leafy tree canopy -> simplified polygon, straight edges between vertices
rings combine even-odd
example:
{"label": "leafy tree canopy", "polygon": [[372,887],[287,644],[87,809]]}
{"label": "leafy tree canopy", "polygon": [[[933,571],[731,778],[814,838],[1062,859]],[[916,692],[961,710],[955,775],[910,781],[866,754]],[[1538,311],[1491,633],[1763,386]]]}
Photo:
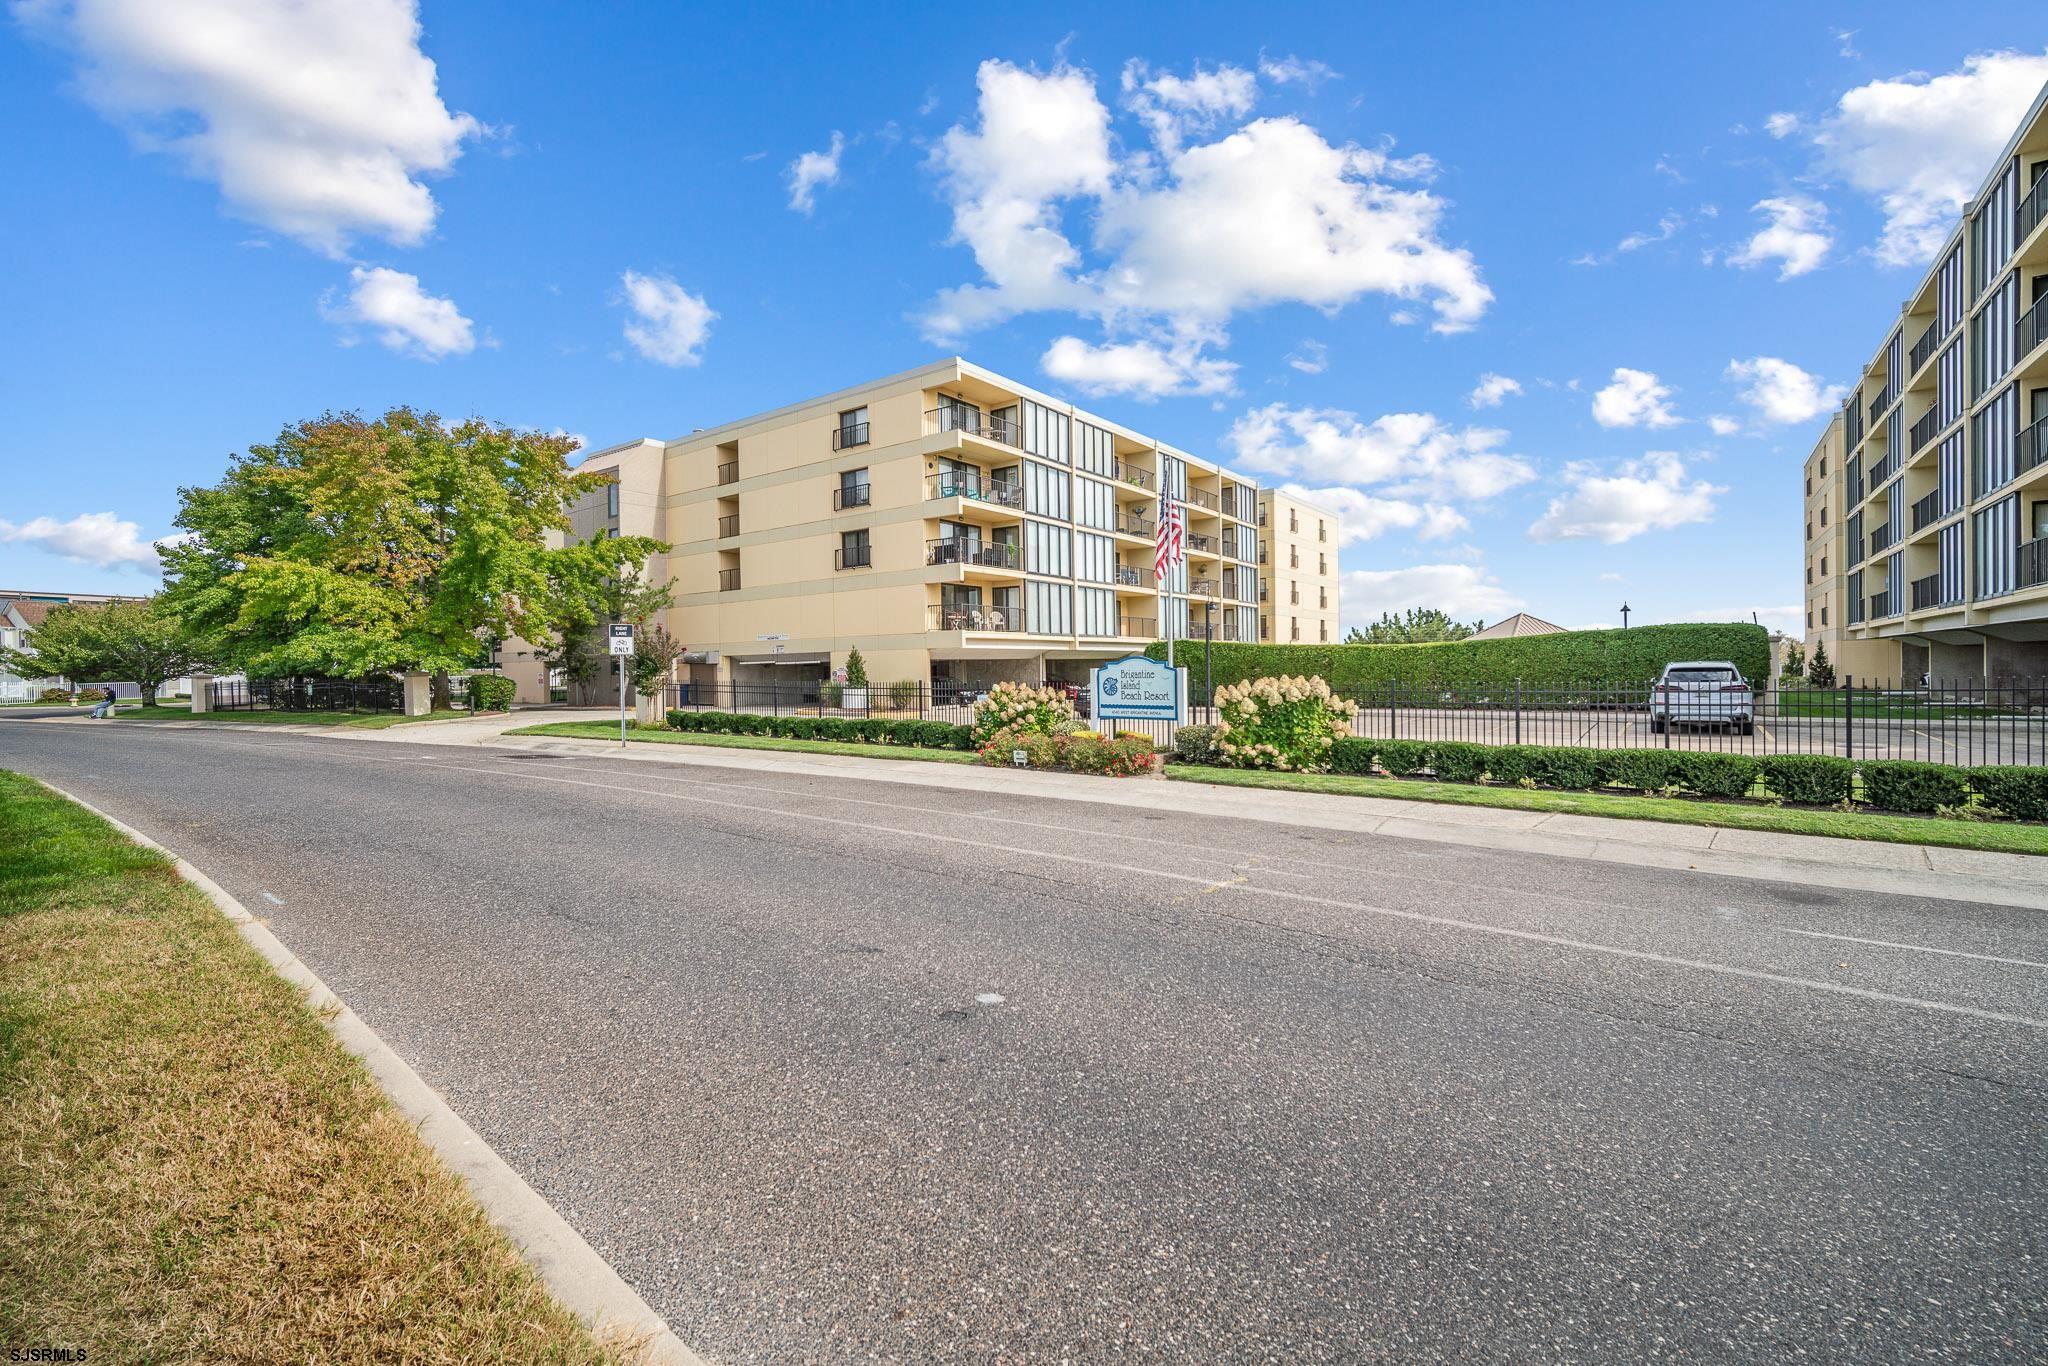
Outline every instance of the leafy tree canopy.
{"label": "leafy tree canopy", "polygon": [[1476,620],[1469,625],[1455,621],[1446,613],[1437,609],[1410,609],[1401,618],[1384,612],[1379,621],[1362,631],[1354,626],[1345,639],[1345,644],[1410,644],[1463,640],[1485,627],[1483,621]]}
{"label": "leafy tree canopy", "polygon": [[137,682],[146,704],[154,704],[156,691],[166,681],[210,666],[217,651],[166,605],[161,595],[139,602],[117,601],[100,604],[68,604],[54,607],[23,648],[0,651],[0,664],[23,677],[62,676],[74,684],[120,680]]}
{"label": "leafy tree canopy", "polygon": [[575,474],[567,464],[574,440],[468,420],[451,427],[434,414],[398,407],[371,421],[355,414],[330,414],[285,429],[273,444],[252,446],[214,487],[181,489],[177,525],[189,535],[165,553],[166,600],[198,633],[221,640],[223,660],[256,676],[309,675],[356,676],[386,671],[459,669],[482,662],[490,636],[541,638],[557,623],[565,595],[666,547],[638,537],[561,547],[569,502],[606,482],[604,473]]}

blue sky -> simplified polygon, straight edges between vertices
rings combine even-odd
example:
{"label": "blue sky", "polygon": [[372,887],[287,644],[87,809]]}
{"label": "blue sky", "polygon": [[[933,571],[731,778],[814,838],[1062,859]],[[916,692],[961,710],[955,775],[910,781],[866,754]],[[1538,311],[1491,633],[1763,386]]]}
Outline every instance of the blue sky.
{"label": "blue sky", "polygon": [[682,433],[956,352],[1181,445],[1343,504],[1346,620],[1422,603],[1492,620],[1521,607],[1568,625],[1647,621],[1748,615],[1791,627],[1800,601],[1798,470],[1824,419],[2048,72],[2037,5],[1476,7],[1089,6],[983,18],[958,6],[854,10],[309,0],[287,7],[246,0],[16,0],[0,33],[1,214],[0,389],[13,447],[0,488],[0,586],[146,590],[182,484],[214,482],[230,454],[318,412],[409,404],[611,441]]}

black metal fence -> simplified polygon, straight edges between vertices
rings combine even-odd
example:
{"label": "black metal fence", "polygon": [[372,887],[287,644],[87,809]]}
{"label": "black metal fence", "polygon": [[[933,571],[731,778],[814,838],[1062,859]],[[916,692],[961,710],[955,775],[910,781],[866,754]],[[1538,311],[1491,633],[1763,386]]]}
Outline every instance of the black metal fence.
{"label": "black metal fence", "polygon": [[[220,711],[345,712],[394,712],[402,710],[403,682],[393,676],[350,680],[319,678],[274,678],[216,682],[209,685],[209,708]],[[466,684],[454,679],[458,694],[466,696]]]}
{"label": "black metal fence", "polygon": [[[1773,687],[1758,691],[1678,690],[1658,695],[1652,682],[1567,684],[1479,683],[1428,685],[1392,681],[1335,690],[1357,707],[1350,730],[1365,738],[1603,748],[1673,748],[1753,754],[1825,754],[1857,759],[1901,759],[1957,764],[2048,765],[2048,682],[1908,684],[1847,679],[1833,688]],[[759,712],[773,715],[918,717],[967,724],[984,687],[957,683],[898,682],[857,687],[818,681],[777,684],[684,685],[668,689],[668,708]],[[1171,744],[1177,725],[1166,721],[1114,721],[1102,728],[1143,732],[1163,747]],[[1211,724],[1218,718],[1208,695],[1197,684],[1186,723]],[[1090,719],[1086,689],[1069,686],[1078,717]]]}

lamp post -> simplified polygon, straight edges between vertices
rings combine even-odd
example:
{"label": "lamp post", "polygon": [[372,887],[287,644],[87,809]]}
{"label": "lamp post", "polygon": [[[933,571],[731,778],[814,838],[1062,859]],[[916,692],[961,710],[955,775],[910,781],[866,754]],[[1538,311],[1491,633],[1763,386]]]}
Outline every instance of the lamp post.
{"label": "lamp post", "polygon": [[1213,605],[1205,599],[1204,604],[1204,685],[1205,695],[1213,708],[1212,654],[1213,632],[1212,617]]}
{"label": "lamp post", "polygon": [[1628,629],[1628,619],[1631,609],[1625,601],[1621,606],[1620,610],[1622,618],[1622,627],[1624,630]]}

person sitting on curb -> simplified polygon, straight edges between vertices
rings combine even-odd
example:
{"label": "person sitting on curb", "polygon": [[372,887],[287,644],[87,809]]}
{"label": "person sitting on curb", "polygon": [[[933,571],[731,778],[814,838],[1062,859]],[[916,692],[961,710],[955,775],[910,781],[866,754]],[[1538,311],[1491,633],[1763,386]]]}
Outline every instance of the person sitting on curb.
{"label": "person sitting on curb", "polygon": [[113,717],[116,699],[116,695],[113,687],[108,687],[99,703],[95,706],[91,714],[94,719],[109,719]]}

